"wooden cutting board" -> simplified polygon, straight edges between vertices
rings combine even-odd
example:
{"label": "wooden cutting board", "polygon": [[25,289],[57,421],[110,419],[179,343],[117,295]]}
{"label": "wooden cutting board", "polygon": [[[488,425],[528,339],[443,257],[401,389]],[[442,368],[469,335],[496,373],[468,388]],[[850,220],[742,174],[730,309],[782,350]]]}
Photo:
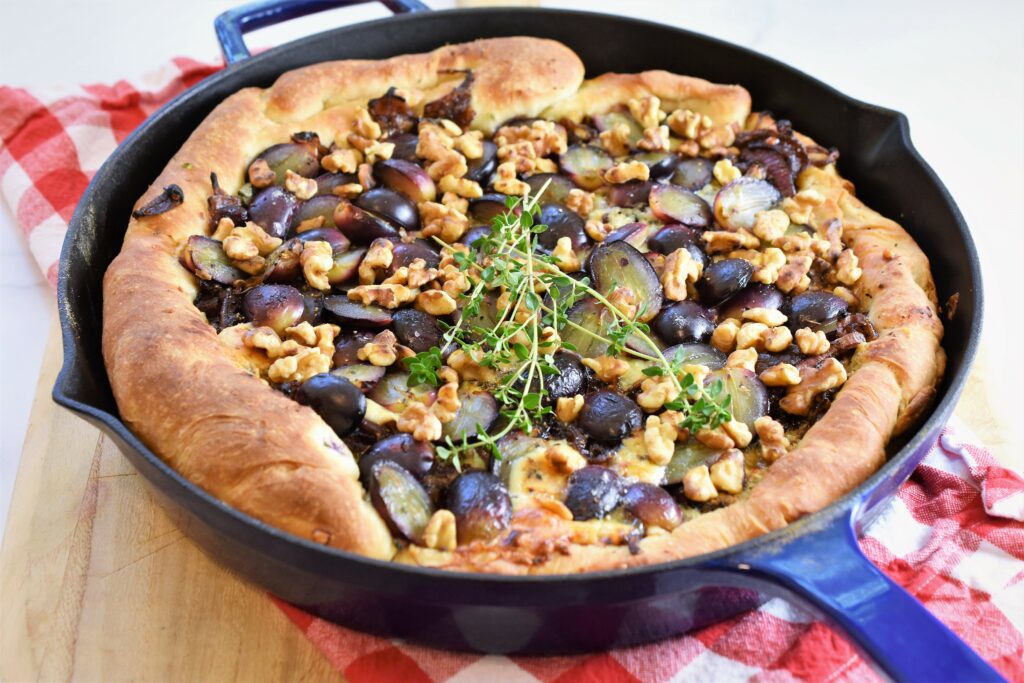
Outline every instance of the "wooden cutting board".
{"label": "wooden cutting board", "polygon": [[[263,593],[210,561],[182,536],[151,498],[146,487],[109,440],[97,430],[51,401],[50,394],[61,360],[59,332],[54,321],[43,362],[0,557],[0,679],[7,681],[73,679],[91,681],[140,680],[179,681],[336,680],[341,677]],[[983,358],[976,366],[957,411],[1006,465],[1018,457],[1020,446],[1005,440],[1010,431],[998,428],[982,376],[988,376]]]}

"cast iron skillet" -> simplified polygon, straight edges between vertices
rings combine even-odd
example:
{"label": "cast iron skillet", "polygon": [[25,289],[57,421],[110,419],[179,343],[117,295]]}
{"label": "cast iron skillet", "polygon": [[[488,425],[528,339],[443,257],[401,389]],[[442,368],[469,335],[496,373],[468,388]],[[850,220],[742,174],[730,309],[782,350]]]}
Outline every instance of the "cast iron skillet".
{"label": "cast iron skillet", "polygon": [[[243,31],[328,7],[355,4],[354,0],[304,0],[254,4],[219,17],[217,30],[230,66],[194,87],[154,114],[114,152],[93,179],[74,215],[63,249],[59,277],[59,305],[65,356],[53,398],[110,434],[183,530],[216,560],[280,597],[325,618],[363,630],[446,648],[488,652],[545,654],[604,649],[658,639],[719,621],[781,593],[844,630],[884,674],[901,680],[1000,679],[991,668],[917,602],[866,560],[857,547],[857,531],[901,485],[937,438],[955,403],[974,355],[982,314],[981,280],[974,245],[959,211],[940,181],[912,147],[904,115],[855,101],[798,71],[756,53],[697,34],[647,22],[583,12],[531,9],[472,9],[433,13],[415,0],[388,0],[384,3],[402,16],[330,30],[249,58],[242,39]],[[959,292],[959,308],[946,325],[947,372],[932,413],[910,437],[893,446],[890,461],[864,484],[826,509],[781,530],[729,549],[692,559],[629,570],[565,576],[517,577],[458,574],[371,560],[295,538],[231,509],[173,472],[119,420],[101,358],[101,286],[104,270],[120,248],[132,205],[200,121],[220,101],[243,86],[269,86],[282,71],[338,57],[382,58],[485,37],[522,34],[558,39],[579,53],[590,74],[659,68],[750,88],[755,105],[791,118],[796,129],[842,151],[841,168],[870,206],[901,222],[929,254],[941,301]]]}

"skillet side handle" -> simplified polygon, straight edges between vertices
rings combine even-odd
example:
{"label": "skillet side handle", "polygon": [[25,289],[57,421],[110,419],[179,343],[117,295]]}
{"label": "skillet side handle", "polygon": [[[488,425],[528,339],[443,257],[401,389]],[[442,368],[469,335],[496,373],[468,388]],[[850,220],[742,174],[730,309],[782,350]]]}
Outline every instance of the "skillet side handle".
{"label": "skillet side handle", "polygon": [[860,552],[850,511],[844,511],[824,527],[783,543],[733,555],[713,563],[723,568],[771,583],[841,629],[885,676],[898,681],[1004,681],[1003,677],[935,617],[919,602],[883,573]]}
{"label": "skillet side handle", "polygon": [[[330,9],[362,4],[371,0],[265,0],[241,6],[223,13],[214,20],[214,27],[226,61],[229,65],[248,58],[250,53],[244,42],[244,34],[253,30],[303,16]],[[428,11],[429,7],[419,0],[379,0],[395,14],[424,11]]]}

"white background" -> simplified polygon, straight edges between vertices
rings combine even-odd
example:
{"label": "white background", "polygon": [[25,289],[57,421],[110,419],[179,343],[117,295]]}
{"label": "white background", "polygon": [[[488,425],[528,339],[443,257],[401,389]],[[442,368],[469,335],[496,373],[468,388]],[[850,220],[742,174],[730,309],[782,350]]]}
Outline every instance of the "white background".
{"label": "white background", "polygon": [[[588,0],[584,2],[540,2],[535,4],[617,13],[676,25],[741,44],[791,64],[854,97],[907,113],[915,144],[956,198],[973,232],[981,253],[987,294],[987,315],[984,336],[992,387],[998,407],[1014,430],[1022,425],[1024,278],[1024,3],[996,0],[909,2],[870,0],[847,2],[744,0],[693,0],[674,2]],[[158,3],[141,0],[0,0],[0,84],[35,87],[70,82],[103,82],[136,77],[178,54],[211,61],[219,55],[212,28],[213,17],[239,2],[219,0],[176,0]],[[28,256],[28,248],[7,207],[0,207],[0,486],[0,524],[3,528],[53,305],[51,293]],[[368,5],[311,16],[250,35],[249,45],[270,46],[322,30],[388,14],[381,5]],[[454,6],[455,2],[427,2],[438,9]]]}

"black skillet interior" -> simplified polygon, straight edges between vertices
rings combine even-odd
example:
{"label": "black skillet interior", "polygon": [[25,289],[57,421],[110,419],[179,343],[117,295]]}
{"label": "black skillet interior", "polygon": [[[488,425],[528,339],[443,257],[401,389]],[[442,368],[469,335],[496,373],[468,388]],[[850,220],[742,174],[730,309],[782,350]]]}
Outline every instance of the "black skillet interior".
{"label": "black skillet interior", "polygon": [[[416,638],[446,647],[506,651],[554,652],[593,648],[649,640],[716,620],[756,602],[757,595],[691,561],[640,571],[536,581],[444,575],[356,558],[298,540],[237,514],[175,475],[118,422],[100,351],[102,274],[120,247],[131,206],[202,119],[222,99],[243,86],[268,86],[283,71],[316,62],[349,57],[381,58],[484,37],[527,34],[560,40],[581,55],[589,74],[662,68],[722,82],[746,85],[756,106],[792,120],[796,129],[842,151],[840,167],[869,205],[901,222],[930,255],[941,302],[955,292],[961,295],[957,314],[946,323],[949,364],[939,400],[944,411],[963,380],[980,323],[980,282],[976,256],[960,215],[942,185],[910,145],[905,118],[892,112],[859,103],[780,63],[714,39],[647,22],[580,12],[530,9],[477,9],[409,15],[332,30],[263,53],[203,82],[144,123],[99,171],[76,212],[64,249],[60,275],[60,310],[65,338],[65,364],[55,390],[55,400],[82,413],[111,433],[179,522],[210,554],[250,579],[289,600],[334,619],[377,632]],[[860,492],[861,496],[884,479],[876,476]],[[893,459],[906,461],[906,450]]]}

